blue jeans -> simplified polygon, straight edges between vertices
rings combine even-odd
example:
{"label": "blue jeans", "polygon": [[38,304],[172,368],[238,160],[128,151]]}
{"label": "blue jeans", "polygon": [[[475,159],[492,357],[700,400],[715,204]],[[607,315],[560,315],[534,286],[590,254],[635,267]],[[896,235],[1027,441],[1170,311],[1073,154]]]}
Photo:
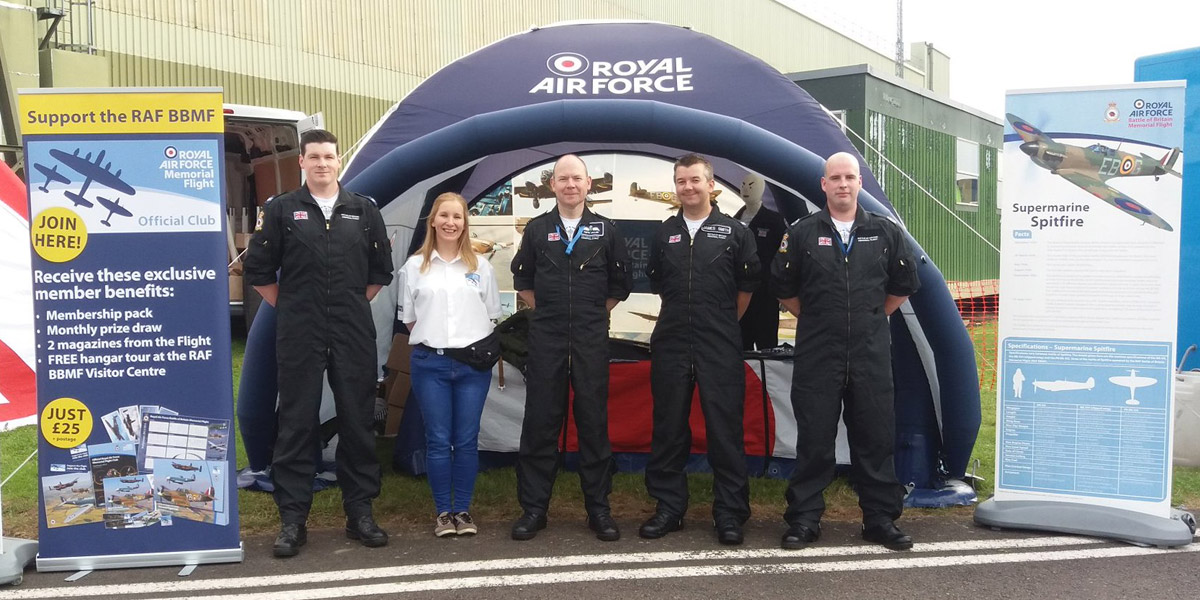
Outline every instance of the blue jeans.
{"label": "blue jeans", "polygon": [[467,511],[471,502],[479,463],[477,446],[481,415],[491,380],[491,371],[480,371],[423,346],[414,346],[411,356],[412,388],[424,421],[426,440],[426,462],[428,478],[437,513]]}

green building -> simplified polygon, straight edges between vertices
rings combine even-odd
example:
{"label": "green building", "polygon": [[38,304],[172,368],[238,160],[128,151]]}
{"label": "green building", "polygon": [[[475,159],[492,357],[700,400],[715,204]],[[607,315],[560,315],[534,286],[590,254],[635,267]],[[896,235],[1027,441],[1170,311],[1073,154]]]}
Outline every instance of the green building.
{"label": "green building", "polygon": [[999,119],[952,102],[889,75],[882,75],[867,64],[789,74],[790,78],[830,110],[867,161],[891,201],[912,234],[938,266],[958,298],[996,295],[995,281],[999,272],[999,225],[998,190],[1000,179],[999,159],[1003,142],[1003,125]]}

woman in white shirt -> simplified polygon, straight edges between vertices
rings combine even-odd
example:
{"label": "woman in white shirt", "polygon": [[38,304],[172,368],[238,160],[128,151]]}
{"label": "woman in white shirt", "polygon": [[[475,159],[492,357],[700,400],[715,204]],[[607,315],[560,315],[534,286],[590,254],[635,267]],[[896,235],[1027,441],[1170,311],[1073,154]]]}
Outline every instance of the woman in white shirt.
{"label": "woman in white shirt", "polygon": [[477,444],[481,415],[491,379],[491,370],[479,370],[452,358],[446,349],[464,348],[492,333],[494,319],[500,316],[499,294],[493,270],[487,259],[477,256],[471,248],[466,200],[458,194],[446,193],[437,196],[427,219],[426,237],[420,249],[399,269],[400,292],[398,314],[410,331],[412,388],[425,423],[427,473],[437,514],[434,533],[438,536],[474,534],[478,530],[469,513],[478,466]]}

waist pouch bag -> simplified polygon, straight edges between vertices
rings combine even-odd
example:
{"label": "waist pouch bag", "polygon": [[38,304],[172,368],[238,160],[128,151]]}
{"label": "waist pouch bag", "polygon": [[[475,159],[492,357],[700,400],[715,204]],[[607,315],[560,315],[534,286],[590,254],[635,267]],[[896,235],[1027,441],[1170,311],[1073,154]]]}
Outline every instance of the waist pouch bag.
{"label": "waist pouch bag", "polygon": [[500,337],[498,332],[494,330],[489,335],[463,348],[449,348],[444,351],[452,358],[477,370],[488,371],[497,363],[500,357]]}

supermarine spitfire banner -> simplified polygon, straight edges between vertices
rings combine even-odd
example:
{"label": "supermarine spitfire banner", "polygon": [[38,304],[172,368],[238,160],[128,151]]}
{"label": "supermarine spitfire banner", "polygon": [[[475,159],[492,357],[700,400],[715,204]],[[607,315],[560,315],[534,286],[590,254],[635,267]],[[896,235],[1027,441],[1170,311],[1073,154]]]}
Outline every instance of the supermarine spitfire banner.
{"label": "supermarine spitfire banner", "polygon": [[1170,512],[1173,376],[1176,338],[1184,89],[1179,83],[1145,83],[1118,87],[1012,93],[1008,98],[1003,165],[1001,292],[997,437],[997,500],[1058,500],[1101,505],[1167,518]]}
{"label": "supermarine spitfire banner", "polygon": [[223,162],[223,115],[220,89],[22,90],[19,103],[27,166],[37,366],[40,524],[38,570],[63,570],[236,561],[241,559],[233,472],[232,397]]}

